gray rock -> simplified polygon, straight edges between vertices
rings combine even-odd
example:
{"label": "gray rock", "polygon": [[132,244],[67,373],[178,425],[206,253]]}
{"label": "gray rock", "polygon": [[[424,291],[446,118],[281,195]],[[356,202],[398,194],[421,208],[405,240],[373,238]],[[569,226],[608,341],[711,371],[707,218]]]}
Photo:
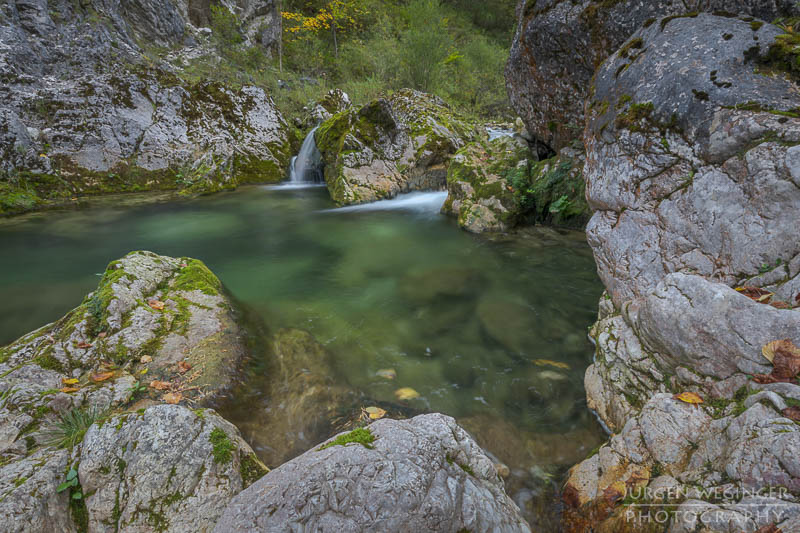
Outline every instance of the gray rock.
{"label": "gray rock", "polygon": [[110,531],[144,532],[156,530],[180,532],[210,532],[232,497],[267,471],[256,459],[251,448],[241,438],[236,428],[210,410],[193,411],[177,405],[157,405],[138,413],[123,414],[91,427],[84,438],[80,455],[79,479],[84,493],[90,531]]}
{"label": "gray rock", "polygon": [[610,2],[599,0],[520,0],[517,9],[517,27],[505,73],[508,92],[512,104],[524,121],[528,131],[540,142],[556,151],[580,136],[583,129],[584,105],[595,70],[637,30],[646,23],[660,17],[699,11],[711,12],[720,10],[772,21],[781,16],[797,16],[800,10],[792,0],[654,0],[643,2],[639,0],[625,0]]}
{"label": "gray rock", "polygon": [[516,506],[505,494],[492,462],[452,418],[437,414],[419,416],[407,421],[383,419],[373,423],[367,428],[375,438],[371,449],[360,444],[334,445],[324,449],[315,448],[276,469],[233,499],[215,528],[215,532],[308,530],[319,531],[408,531],[529,531]]}

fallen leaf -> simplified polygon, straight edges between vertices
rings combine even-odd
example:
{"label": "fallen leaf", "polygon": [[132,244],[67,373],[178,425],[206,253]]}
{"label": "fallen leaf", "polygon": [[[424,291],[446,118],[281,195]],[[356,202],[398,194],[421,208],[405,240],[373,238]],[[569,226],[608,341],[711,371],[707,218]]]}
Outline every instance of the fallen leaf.
{"label": "fallen leaf", "polygon": [[165,381],[154,380],[150,382],[149,386],[157,390],[166,390],[170,389],[171,385],[170,383]]}
{"label": "fallen leaf", "polygon": [[163,310],[165,306],[164,302],[157,300],[153,299],[155,300],[150,300],[149,299],[148,304],[152,309],[157,310]]}
{"label": "fallen leaf", "polygon": [[762,348],[762,355],[773,363],[773,369],[771,373],[767,375],[763,374],[757,374],[752,377],[754,381],[761,384],[781,382],[791,382],[800,371],[800,348],[794,345],[790,339],[783,339],[770,342]]}
{"label": "fallen leaf", "polygon": [[67,385],[73,385],[79,383],[79,380],[76,378],[62,378],[62,384],[66,386]]}
{"label": "fallen leaf", "polygon": [[107,336],[107,332],[103,331],[99,333],[98,332],[97,338],[102,339],[106,337]]}
{"label": "fallen leaf", "polygon": [[173,392],[172,393],[168,393],[162,396],[161,400],[168,404],[178,404],[183,398],[181,393]]}
{"label": "fallen leaf", "polygon": [[62,388],[58,390],[63,393],[69,393],[76,392],[80,390],[80,388],[76,387],[62,387]]}
{"label": "fallen leaf", "polygon": [[769,303],[769,300],[773,297],[774,293],[758,287],[744,286],[742,287],[737,287],[735,290],[741,293],[751,299],[760,303]]}
{"label": "fallen leaf", "polygon": [[412,388],[408,387],[403,387],[395,391],[395,396],[400,400],[409,400],[417,398],[420,396],[418,392]]}
{"label": "fallen leaf", "polygon": [[114,373],[112,372],[99,372],[101,373],[91,374],[90,379],[94,382],[100,382],[105,381],[112,377],[113,377]]}
{"label": "fallen leaf", "polygon": [[604,489],[602,496],[606,503],[610,505],[614,504],[623,497],[624,493],[624,484],[621,482],[617,482],[610,485]]}
{"label": "fallen leaf", "polygon": [[387,379],[392,380],[396,378],[396,372],[394,369],[390,368],[388,369],[379,369],[376,373],[377,376],[380,377]]}
{"label": "fallen leaf", "polygon": [[148,372],[148,368],[145,368],[140,371],[141,376],[142,375],[147,374]]}
{"label": "fallen leaf", "polygon": [[800,303],[800,293],[798,293],[795,298],[795,300],[799,305]]}
{"label": "fallen leaf", "polygon": [[372,406],[364,408],[368,415],[370,419],[376,420],[381,418],[386,415],[386,411],[378,407]]}
{"label": "fallen leaf", "polygon": [[181,373],[185,373],[186,372],[192,368],[191,364],[185,361],[179,361],[177,364],[179,372]]}
{"label": "fallen leaf", "polygon": [[545,359],[534,359],[532,362],[538,366],[547,366],[547,365],[563,369],[568,369],[571,367],[567,364],[562,362]]}
{"label": "fallen leaf", "polygon": [[774,524],[769,524],[763,526],[754,532],[755,533],[783,533],[783,530],[779,528]]}
{"label": "fallen leaf", "polygon": [[697,394],[689,391],[673,395],[673,398],[689,404],[699,404],[704,402],[703,398]]}
{"label": "fallen leaf", "polygon": [[82,349],[86,349],[92,347],[92,344],[86,343],[84,340],[76,345],[77,348]]}
{"label": "fallen leaf", "polygon": [[140,362],[144,364],[146,364],[152,362],[152,357],[148,355],[145,355],[140,358]]}
{"label": "fallen leaf", "polygon": [[790,419],[795,421],[800,422],[800,406],[791,406],[783,409],[781,412],[784,416]]}

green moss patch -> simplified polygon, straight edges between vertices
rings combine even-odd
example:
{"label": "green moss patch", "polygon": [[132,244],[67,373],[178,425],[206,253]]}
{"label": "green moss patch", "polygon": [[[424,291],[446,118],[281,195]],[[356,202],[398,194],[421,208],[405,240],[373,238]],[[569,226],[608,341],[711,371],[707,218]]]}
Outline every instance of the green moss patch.
{"label": "green moss patch", "polygon": [[243,483],[243,487],[246,488],[265,475],[270,471],[253,453],[242,453],[240,450],[240,473]]}
{"label": "green moss patch", "polygon": [[334,446],[344,446],[348,444],[355,443],[360,444],[366,448],[373,449],[372,443],[375,441],[375,436],[366,428],[358,428],[346,434],[339,435],[336,439],[318,448],[320,451]]}
{"label": "green moss patch", "polygon": [[206,294],[211,295],[218,294],[222,287],[219,280],[207,267],[202,261],[195,259],[185,259],[186,266],[182,268],[180,273],[171,284],[171,289],[178,291],[189,291],[198,290]]}
{"label": "green moss patch", "polygon": [[225,432],[219,428],[214,428],[208,437],[213,447],[212,452],[215,464],[226,464],[232,460],[232,453],[235,448],[233,444]]}

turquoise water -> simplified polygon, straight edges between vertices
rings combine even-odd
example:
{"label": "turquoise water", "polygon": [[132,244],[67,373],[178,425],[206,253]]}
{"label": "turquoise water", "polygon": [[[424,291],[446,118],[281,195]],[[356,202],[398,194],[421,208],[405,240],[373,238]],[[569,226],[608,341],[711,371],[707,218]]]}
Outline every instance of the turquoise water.
{"label": "turquoise water", "polygon": [[[586,337],[602,288],[583,233],[536,229],[505,237],[474,236],[458,229],[454,221],[438,215],[444,193],[428,193],[356,209],[334,209],[324,188],[303,189],[254,187],[191,200],[147,202],[121,207],[104,204],[73,211],[55,211],[0,221],[0,345],[63,315],[94,288],[106,264],[132,250],[145,249],[166,255],[199,257],[218,275],[234,296],[256,311],[270,328],[298,327],[309,331],[332,352],[338,379],[375,400],[391,402],[398,387],[413,387],[421,396],[411,402],[416,409],[439,411],[456,416],[491,451],[514,470],[523,499],[558,481],[558,474],[600,442],[602,436],[584,401],[583,376],[593,350]],[[396,380],[376,378],[378,369],[395,369]]]}

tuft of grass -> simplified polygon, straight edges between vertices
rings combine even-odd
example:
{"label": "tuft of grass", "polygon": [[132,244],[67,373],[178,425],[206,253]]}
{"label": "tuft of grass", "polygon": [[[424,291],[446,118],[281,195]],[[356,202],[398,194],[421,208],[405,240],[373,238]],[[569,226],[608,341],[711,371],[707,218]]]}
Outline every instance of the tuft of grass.
{"label": "tuft of grass", "polygon": [[230,462],[232,458],[232,453],[234,446],[225,432],[221,429],[217,427],[209,434],[209,440],[213,446],[212,453],[215,463],[220,464],[224,464]]}
{"label": "tuft of grass", "polygon": [[82,441],[88,428],[97,421],[103,418],[104,414],[95,408],[88,409],[82,408],[73,408],[73,409],[61,415],[58,421],[48,429],[44,433],[46,439],[44,444],[61,448],[71,448]]}
{"label": "tuft of grass", "polygon": [[372,443],[374,442],[375,436],[366,428],[358,428],[350,432],[339,436],[334,440],[324,445],[319,448],[320,451],[330,447],[339,445],[343,446],[352,443],[360,444],[369,449],[373,449]]}

